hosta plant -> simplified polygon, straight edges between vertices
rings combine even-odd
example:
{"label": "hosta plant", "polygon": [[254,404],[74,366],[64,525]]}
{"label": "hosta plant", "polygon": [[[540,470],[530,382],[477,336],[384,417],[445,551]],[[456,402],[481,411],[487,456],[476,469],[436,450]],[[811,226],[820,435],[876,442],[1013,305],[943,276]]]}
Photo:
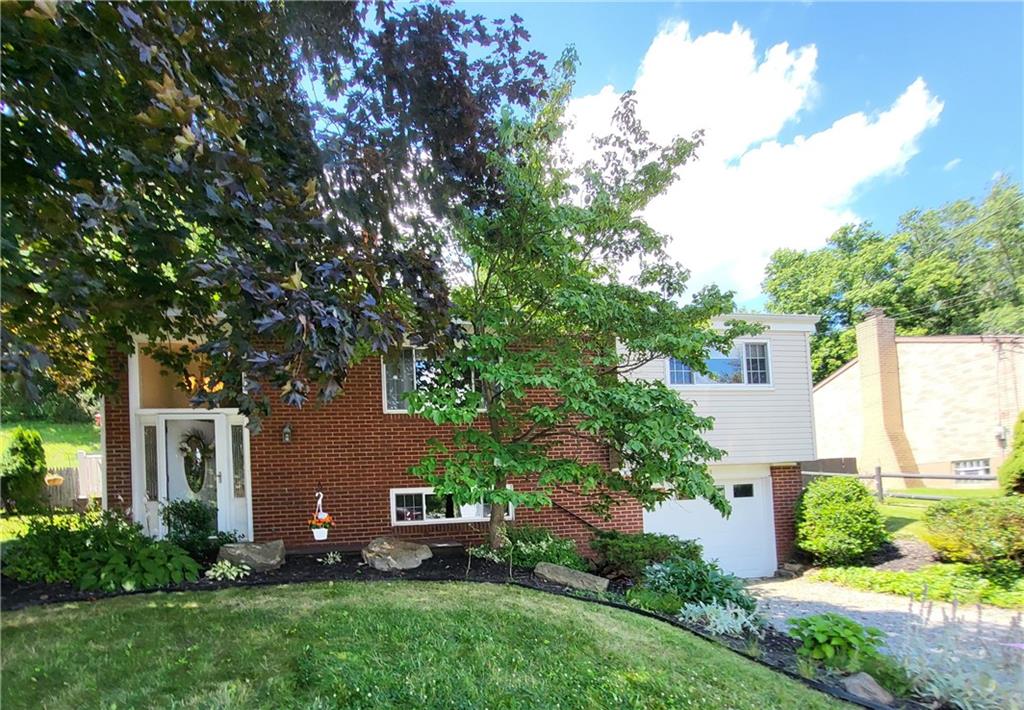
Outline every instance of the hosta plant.
{"label": "hosta plant", "polygon": [[245,564],[235,564],[227,560],[221,560],[212,565],[205,573],[206,578],[219,581],[234,581],[246,578],[250,573],[250,567]]}
{"label": "hosta plant", "polygon": [[864,661],[869,658],[876,656],[883,639],[883,633],[877,628],[863,626],[850,618],[834,613],[825,613],[801,618],[790,618],[787,622],[791,628],[790,635],[802,643],[797,653],[801,656],[821,663],[827,667],[845,671],[853,671],[860,670]]}

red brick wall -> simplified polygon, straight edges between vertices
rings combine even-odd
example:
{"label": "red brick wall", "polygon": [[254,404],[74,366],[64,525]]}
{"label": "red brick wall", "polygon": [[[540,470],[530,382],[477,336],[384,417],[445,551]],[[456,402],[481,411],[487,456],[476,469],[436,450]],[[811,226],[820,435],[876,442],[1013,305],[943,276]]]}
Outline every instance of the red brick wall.
{"label": "red brick wall", "polygon": [[[326,406],[312,403],[300,410],[288,407],[274,397],[271,414],[264,419],[262,432],[251,437],[250,447],[254,536],[256,540],[284,539],[289,549],[314,544],[306,523],[315,505],[314,493],[320,486],[324,493],[324,509],[336,519],[328,541],[339,544],[365,542],[384,533],[419,539],[445,539],[472,542],[483,540],[487,524],[453,524],[391,527],[390,488],[425,486],[424,481],[406,472],[426,452],[428,439],[450,437],[449,431],[415,416],[383,413],[380,358],[369,358],[351,370],[345,382],[344,393]],[[642,509],[632,500],[615,506],[612,519],[606,522],[586,510],[586,500],[566,489],[555,494],[555,507],[534,511],[520,509],[515,513],[518,522],[543,525],[560,535],[584,541],[590,537],[591,525],[631,532],[642,532]],[[127,396],[115,400],[109,397],[106,404],[108,476],[111,506],[120,494],[130,506],[131,492]],[[563,438],[554,453],[608,465],[608,452],[594,443]],[[286,423],[291,425],[291,443],[282,443],[281,431]],[[122,393],[127,391],[127,375],[122,378]]]}
{"label": "red brick wall", "polygon": [[795,511],[797,500],[802,490],[802,479],[800,466],[796,464],[771,465],[770,472],[772,481],[773,503],[777,556],[779,565],[791,559],[794,551],[795,533]]}
{"label": "red brick wall", "polygon": [[104,397],[103,420],[106,444],[105,461],[107,497],[107,508],[118,510],[131,510],[132,501],[130,434],[130,408],[128,398],[128,384],[127,355],[115,352],[110,355],[118,382],[116,391]]}
{"label": "red brick wall", "polygon": [[[313,544],[305,522],[314,505],[314,491],[321,485],[324,492],[324,508],[336,519],[329,540],[339,543],[365,542],[384,533],[419,539],[483,540],[487,525],[466,523],[391,527],[390,488],[424,486],[424,481],[408,473],[409,467],[421,460],[430,438],[448,439],[450,432],[415,416],[383,413],[380,359],[370,358],[351,370],[345,382],[344,394],[325,406],[312,404],[298,411],[275,401],[271,415],[264,420],[262,432],[251,439],[254,532],[257,540],[283,538],[289,547]],[[642,531],[642,513],[638,504],[627,502],[616,507],[612,521],[606,522],[584,512],[587,502],[567,490],[555,496],[557,502],[597,526]],[[582,540],[589,537],[587,525],[559,507],[537,511],[517,510],[517,521],[548,526],[556,533]],[[562,442],[555,453],[607,464],[607,452],[590,442]],[[292,426],[292,443],[281,442],[281,430],[286,422]]]}

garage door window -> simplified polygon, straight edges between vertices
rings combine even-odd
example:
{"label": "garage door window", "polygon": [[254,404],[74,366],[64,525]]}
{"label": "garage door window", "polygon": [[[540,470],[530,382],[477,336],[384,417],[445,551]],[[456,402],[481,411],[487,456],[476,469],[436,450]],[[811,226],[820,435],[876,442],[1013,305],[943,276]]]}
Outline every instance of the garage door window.
{"label": "garage door window", "polygon": [[753,484],[745,483],[747,484],[737,484],[733,485],[733,498],[748,498],[754,496],[754,488]]}

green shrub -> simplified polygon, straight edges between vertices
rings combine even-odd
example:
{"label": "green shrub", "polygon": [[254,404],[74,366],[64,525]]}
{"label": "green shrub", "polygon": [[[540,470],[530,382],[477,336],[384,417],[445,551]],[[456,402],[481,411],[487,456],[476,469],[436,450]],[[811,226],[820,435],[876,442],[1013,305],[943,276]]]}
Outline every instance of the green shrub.
{"label": "green shrub", "polygon": [[713,603],[724,605],[729,602],[752,613],[756,608],[756,601],[745,589],[740,579],[721,570],[717,564],[691,559],[673,559],[668,561],[651,565],[645,570],[641,587],[657,592],[675,594],[685,603]]}
{"label": "green shrub", "polygon": [[791,636],[801,642],[801,647],[797,650],[798,655],[821,663],[828,667],[847,672],[854,672],[862,670],[864,661],[879,656],[879,647],[883,639],[882,631],[872,627],[865,627],[853,620],[835,613],[825,613],[801,618],[790,618],[788,622]]}
{"label": "green shrub", "polygon": [[1019,495],[992,499],[966,499],[942,501],[928,508],[924,516],[926,532],[923,537],[945,560],[989,564],[1002,559],[1024,564],[1024,498]]}
{"label": "green shrub", "polygon": [[642,586],[635,586],[627,590],[626,596],[627,604],[648,611],[672,615],[678,614],[686,602],[679,595],[669,592],[661,592]]}
{"label": "green shrub", "polygon": [[206,564],[213,561],[222,545],[237,541],[237,536],[231,533],[221,532],[217,529],[217,508],[199,499],[187,500],[182,499],[169,502],[162,507],[161,515],[167,530],[167,539],[182,548],[193,558]]}
{"label": "green shrub", "polygon": [[999,469],[998,474],[1000,486],[1007,495],[1024,495],[1024,409],[1019,414],[1014,430],[1011,452]]}
{"label": "green shrub", "polygon": [[703,548],[694,540],[682,540],[674,536],[646,533],[630,534],[613,531],[599,531],[591,542],[591,546],[600,556],[602,573],[608,576],[625,576],[638,581],[649,565],[674,559],[700,561]]}
{"label": "green shrub", "polygon": [[589,563],[579,554],[575,540],[557,537],[548,528],[526,525],[517,525],[506,527],[506,544],[497,549],[484,545],[472,548],[468,551],[473,556],[526,568],[534,568],[538,562],[546,562],[584,571],[590,568]]}
{"label": "green shrub", "polygon": [[40,516],[29,521],[27,534],[5,546],[3,573],[12,578],[29,582],[70,582],[84,589],[98,589],[107,591],[155,588],[178,582],[198,579],[198,566],[183,549],[169,542],[157,542],[144,535],[140,527],[113,511],[91,511],[80,515]]}
{"label": "green shrub", "polygon": [[155,541],[147,538],[103,548],[88,550],[82,557],[82,568],[77,583],[82,590],[127,591],[158,588],[187,581],[194,581],[198,578],[199,564],[180,547],[167,541]]}
{"label": "green shrub", "polygon": [[882,516],[871,494],[857,479],[838,477],[827,477],[811,482],[800,497],[796,510],[797,546],[822,564],[846,564],[856,561],[877,550],[888,538]]}
{"label": "green shrub", "polygon": [[41,436],[37,431],[18,426],[13,432],[10,443],[0,462],[0,495],[7,510],[15,509],[21,512],[30,512],[43,507],[43,493],[47,468]]}
{"label": "green shrub", "polygon": [[10,377],[4,377],[0,390],[0,418],[6,421],[39,420],[58,423],[84,423],[92,421],[99,406],[99,399],[90,392],[70,394],[61,391],[53,380],[42,374],[36,374],[37,396],[32,397]]}

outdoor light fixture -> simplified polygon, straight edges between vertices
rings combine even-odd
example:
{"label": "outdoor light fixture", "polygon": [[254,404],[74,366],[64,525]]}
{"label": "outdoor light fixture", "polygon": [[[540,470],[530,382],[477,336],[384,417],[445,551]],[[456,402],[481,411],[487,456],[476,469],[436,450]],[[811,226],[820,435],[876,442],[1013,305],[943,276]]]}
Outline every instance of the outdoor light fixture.
{"label": "outdoor light fixture", "polygon": [[995,435],[998,444],[1000,448],[1006,448],[1007,444],[1007,431],[1006,427],[1002,425],[998,425],[996,428]]}
{"label": "outdoor light fixture", "polygon": [[287,444],[291,443],[292,433],[292,428],[290,423],[286,423],[282,429],[281,435],[283,443]]}

